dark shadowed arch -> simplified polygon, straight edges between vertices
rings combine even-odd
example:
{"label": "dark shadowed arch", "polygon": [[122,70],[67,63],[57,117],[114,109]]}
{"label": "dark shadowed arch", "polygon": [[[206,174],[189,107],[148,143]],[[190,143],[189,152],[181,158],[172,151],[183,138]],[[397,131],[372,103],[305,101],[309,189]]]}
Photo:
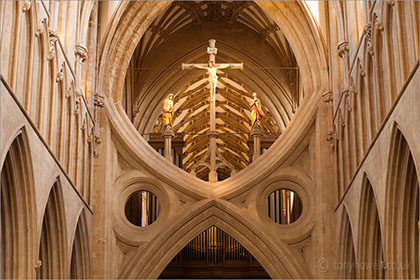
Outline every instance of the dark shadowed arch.
{"label": "dark shadowed arch", "polygon": [[36,211],[35,207],[33,171],[28,142],[24,129],[18,131],[16,136],[8,150],[1,169],[1,272],[2,278],[33,278],[35,275],[36,237]]}
{"label": "dark shadowed arch", "polygon": [[63,197],[60,183],[58,179],[51,188],[44,214],[40,240],[39,247],[39,260],[41,261],[40,266],[37,270],[37,278],[42,279],[61,278],[65,278],[69,275],[65,272],[68,271],[67,254],[67,235]]}
{"label": "dark shadowed arch", "polygon": [[392,264],[399,265],[402,269],[391,269],[396,266],[389,265],[387,272],[387,277],[394,278],[419,278],[419,230],[418,226],[419,214],[419,184],[417,171],[410,148],[404,136],[396,123],[394,126],[390,149],[389,163],[386,187],[387,185],[385,206],[386,212],[386,238],[387,242],[386,246],[388,255],[386,257],[387,263]]}
{"label": "dark shadowed arch", "polygon": [[363,179],[361,195],[361,199],[359,219],[358,252],[357,274],[357,278],[372,279],[383,279],[385,276],[384,255],[382,243],[381,225],[379,218],[376,200],[372,186],[366,174],[365,174]]}
{"label": "dark shadowed arch", "polygon": [[76,230],[74,236],[73,245],[70,264],[70,279],[85,279],[90,278],[90,254],[91,250],[90,237],[87,213],[85,209],[83,209],[80,215],[77,223]]}

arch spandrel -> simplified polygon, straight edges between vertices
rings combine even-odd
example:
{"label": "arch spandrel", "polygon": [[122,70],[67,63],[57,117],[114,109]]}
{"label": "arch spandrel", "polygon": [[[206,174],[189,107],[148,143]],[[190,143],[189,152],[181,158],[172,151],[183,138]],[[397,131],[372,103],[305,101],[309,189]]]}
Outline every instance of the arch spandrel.
{"label": "arch spandrel", "polygon": [[[324,49],[321,40],[311,22],[304,8],[294,1],[284,3],[278,2],[257,2],[273,19],[283,30],[295,54],[300,69],[305,69],[302,73],[302,85],[307,95],[288,126],[279,138],[263,156],[264,160],[259,160],[247,167],[245,172],[240,172],[222,183],[208,183],[182,172],[179,168],[167,162],[156,152],[149,145],[138,133],[130,121],[120,103],[125,76],[131,57],[143,34],[149,25],[171,2],[167,1],[146,1],[140,2],[121,3],[111,24],[108,28],[109,33],[103,44],[99,69],[98,92],[107,96],[106,107],[113,132],[124,144],[124,149],[145,166],[146,169],[168,183],[185,191],[206,194],[213,193],[215,188],[222,186],[227,190],[250,186],[265,176],[267,176],[284,161],[287,151],[292,150],[301,135],[308,131],[310,123],[315,119],[317,107],[321,100],[321,94],[328,85],[328,76]],[[256,178],[250,179],[246,173],[259,174]],[[164,167],[165,172],[156,172]]]}
{"label": "arch spandrel", "polygon": [[[140,248],[130,262],[125,264],[118,278],[157,278],[173,258],[194,238],[209,227],[214,225],[229,234],[247,249],[258,261],[272,278],[311,278],[307,268],[303,267],[296,257],[286,245],[261,230],[261,225],[255,223],[245,216],[240,214],[235,206],[224,201],[217,200],[213,200],[205,203],[195,211],[182,219],[178,220],[173,226],[169,227],[161,234],[156,236],[147,249]],[[281,255],[275,253],[281,251]]]}

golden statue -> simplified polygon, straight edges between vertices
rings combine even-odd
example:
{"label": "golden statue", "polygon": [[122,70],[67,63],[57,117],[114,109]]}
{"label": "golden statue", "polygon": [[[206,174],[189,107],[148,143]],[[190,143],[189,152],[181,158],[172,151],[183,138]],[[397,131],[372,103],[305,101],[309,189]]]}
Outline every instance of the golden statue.
{"label": "golden statue", "polygon": [[250,104],[251,120],[251,128],[255,126],[255,125],[260,126],[260,121],[262,117],[262,108],[261,103],[255,91],[253,94],[253,99]]}
{"label": "golden statue", "polygon": [[170,126],[170,128],[172,128],[174,119],[174,95],[171,93],[163,100],[162,105],[162,127],[165,128],[166,126]]}

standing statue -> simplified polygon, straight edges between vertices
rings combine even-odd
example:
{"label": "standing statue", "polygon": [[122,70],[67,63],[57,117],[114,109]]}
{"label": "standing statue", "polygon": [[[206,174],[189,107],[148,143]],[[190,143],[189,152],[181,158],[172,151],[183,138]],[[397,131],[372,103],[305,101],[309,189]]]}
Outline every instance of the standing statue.
{"label": "standing statue", "polygon": [[260,127],[260,121],[262,117],[262,108],[261,103],[255,91],[253,94],[253,98],[249,106],[250,106],[251,118],[251,127],[252,129],[255,125],[256,126]]}
{"label": "standing statue", "polygon": [[174,119],[174,96],[171,92],[163,101],[162,106],[162,127],[165,128],[168,126],[171,128],[172,128]]}

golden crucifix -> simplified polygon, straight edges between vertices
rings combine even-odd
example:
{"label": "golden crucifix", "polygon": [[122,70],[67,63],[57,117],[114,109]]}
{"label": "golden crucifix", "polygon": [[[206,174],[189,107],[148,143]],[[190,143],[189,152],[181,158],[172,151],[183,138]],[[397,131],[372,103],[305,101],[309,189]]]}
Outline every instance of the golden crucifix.
{"label": "golden crucifix", "polygon": [[[206,51],[209,55],[209,60],[207,64],[182,64],[182,70],[187,69],[202,69],[208,71],[208,80],[210,87],[210,130],[207,135],[210,139],[209,151],[192,169],[192,173],[195,173],[195,168],[201,165],[207,166],[210,170],[209,175],[209,181],[212,182],[218,181],[217,170],[219,166],[227,166],[234,172],[234,167],[218,152],[216,140],[218,137],[218,133],[216,130],[216,90],[218,77],[217,74],[217,70],[230,68],[231,69],[239,69],[243,70],[243,63],[225,63],[223,64],[215,63],[215,56],[217,53],[217,49],[215,45],[216,40],[212,39],[209,42],[209,46]],[[208,156],[210,164],[206,164],[205,160]],[[220,162],[216,164],[216,156],[219,157]]]}

